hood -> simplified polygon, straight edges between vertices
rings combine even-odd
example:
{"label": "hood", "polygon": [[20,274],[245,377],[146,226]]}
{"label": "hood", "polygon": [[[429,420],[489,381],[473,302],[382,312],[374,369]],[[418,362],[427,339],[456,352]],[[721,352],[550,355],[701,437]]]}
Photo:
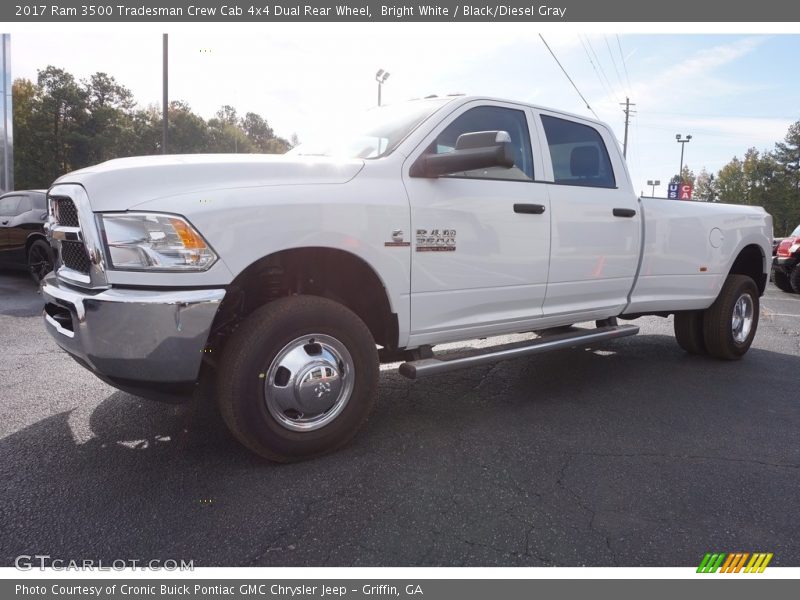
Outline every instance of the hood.
{"label": "hood", "polygon": [[76,183],[85,187],[94,211],[131,209],[145,202],[180,194],[236,188],[309,184],[342,184],[352,179],[364,167],[364,161],[359,159],[335,159],[323,157],[246,154],[197,155],[159,155],[117,159],[66,174],[53,184]]}

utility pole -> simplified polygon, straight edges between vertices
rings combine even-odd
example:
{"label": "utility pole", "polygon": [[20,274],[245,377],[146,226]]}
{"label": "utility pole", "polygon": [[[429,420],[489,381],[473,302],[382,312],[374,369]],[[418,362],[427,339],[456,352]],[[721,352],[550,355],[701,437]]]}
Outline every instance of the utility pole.
{"label": "utility pole", "polygon": [[676,134],[676,141],[681,144],[681,151],[680,168],[678,174],[679,179],[679,183],[683,183],[683,176],[684,154],[685,144],[691,141],[693,135],[687,135],[686,138],[683,138],[682,134]]}
{"label": "utility pole", "polygon": [[164,33],[162,41],[163,49],[163,63],[162,67],[163,87],[163,116],[162,120],[163,124],[162,141],[162,153],[167,155],[168,133],[168,34]]}
{"label": "utility pole", "polygon": [[627,96],[625,103],[620,103],[620,105],[624,106],[623,112],[625,113],[625,125],[624,132],[623,153],[623,157],[627,158],[628,135],[630,115],[637,113],[635,110],[631,110],[630,106],[636,106],[636,103],[631,103]]}

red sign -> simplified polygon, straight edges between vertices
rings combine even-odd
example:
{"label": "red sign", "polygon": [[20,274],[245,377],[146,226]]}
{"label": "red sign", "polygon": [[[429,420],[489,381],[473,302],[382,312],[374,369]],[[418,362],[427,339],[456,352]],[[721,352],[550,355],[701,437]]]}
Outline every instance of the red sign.
{"label": "red sign", "polygon": [[683,183],[685,184],[680,184],[679,188],[679,192],[678,199],[681,200],[692,200],[693,185],[689,183]]}

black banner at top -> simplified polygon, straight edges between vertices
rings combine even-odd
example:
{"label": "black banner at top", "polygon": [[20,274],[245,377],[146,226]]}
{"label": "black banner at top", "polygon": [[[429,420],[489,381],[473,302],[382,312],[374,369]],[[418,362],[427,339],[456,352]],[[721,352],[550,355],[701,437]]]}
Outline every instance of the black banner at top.
{"label": "black banner at top", "polygon": [[407,0],[310,0],[304,3],[293,0],[171,0],[154,3],[141,0],[100,0],[94,3],[86,0],[13,1],[0,3],[0,19],[4,22],[258,22],[388,22],[396,21],[511,22],[716,22],[797,22],[800,18],[800,3],[783,0],[764,0],[754,3],[701,0],[671,0],[659,2],[646,2],[642,0],[556,0],[551,3],[511,0],[496,2],[489,0],[437,0],[412,2]]}

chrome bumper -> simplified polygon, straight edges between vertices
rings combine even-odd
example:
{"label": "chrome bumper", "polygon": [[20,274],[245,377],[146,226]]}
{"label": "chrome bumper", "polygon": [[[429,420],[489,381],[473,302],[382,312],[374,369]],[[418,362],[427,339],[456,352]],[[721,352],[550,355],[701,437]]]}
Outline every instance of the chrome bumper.
{"label": "chrome bumper", "polygon": [[46,303],[43,314],[47,328],[60,347],[102,378],[113,383],[118,380],[128,385],[138,383],[150,385],[192,382],[197,379],[204,350],[215,314],[225,294],[225,289],[164,291],[110,288],[100,291],[78,291],[61,283],[52,272],[43,280],[42,293]]}

